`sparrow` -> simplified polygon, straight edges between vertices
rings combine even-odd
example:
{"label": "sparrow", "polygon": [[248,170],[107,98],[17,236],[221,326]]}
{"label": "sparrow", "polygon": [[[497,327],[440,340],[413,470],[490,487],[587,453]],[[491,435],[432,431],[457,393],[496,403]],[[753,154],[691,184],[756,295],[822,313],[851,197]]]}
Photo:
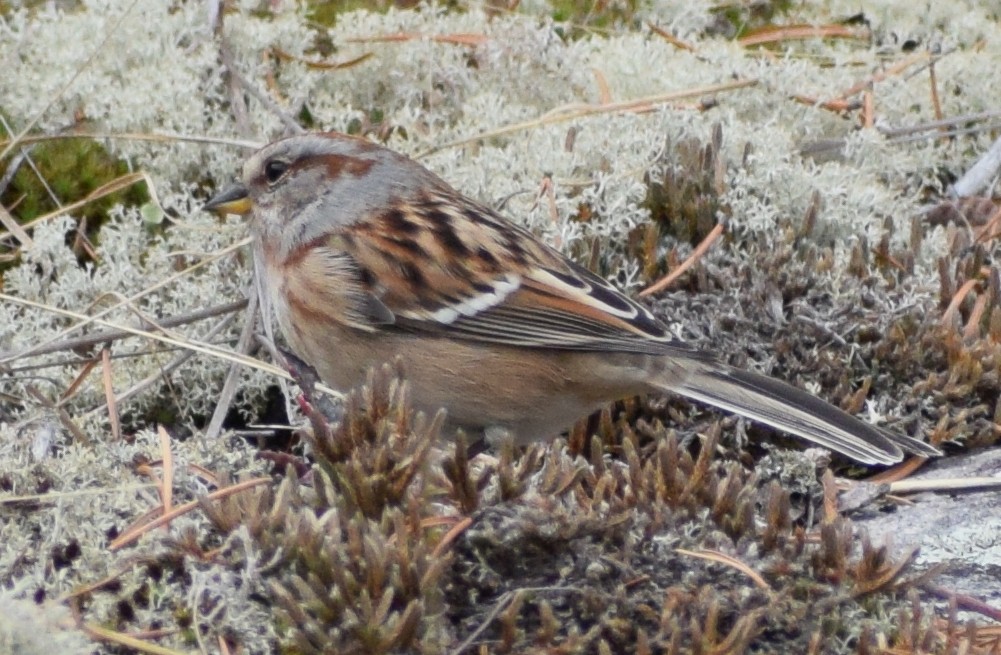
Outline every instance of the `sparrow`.
{"label": "sparrow", "polygon": [[314,133],[289,137],[266,145],[245,161],[241,182],[213,197],[204,208],[217,213],[249,214],[259,284],[289,346],[332,387],[344,390],[363,384],[369,368],[398,358],[411,385],[414,406],[426,412],[447,411],[446,427],[492,442],[507,437],[521,443],[554,438],[576,421],[613,401],[642,394],[674,393],[776,428],[866,464],[892,464],[906,452],[932,457],[940,451],[921,440],[873,426],[792,385],[764,375],[732,367],[674,337],[665,324],[639,303],[488,207],[462,194],[415,160],[366,140],[338,133]]}

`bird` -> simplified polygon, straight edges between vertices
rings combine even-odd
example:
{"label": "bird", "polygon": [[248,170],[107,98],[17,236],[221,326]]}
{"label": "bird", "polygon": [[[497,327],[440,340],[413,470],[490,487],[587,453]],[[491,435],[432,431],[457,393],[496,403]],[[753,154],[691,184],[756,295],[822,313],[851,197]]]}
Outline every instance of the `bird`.
{"label": "bird", "polygon": [[651,311],[496,211],[466,196],[412,158],[360,137],[330,132],[300,134],[268,143],[245,160],[240,181],[211,198],[204,209],[220,214],[249,215],[256,269],[264,295],[289,346],[331,386],[344,391],[363,384],[369,368],[397,359],[410,383],[414,408],[433,414],[443,407],[447,413],[446,427],[492,443],[505,438],[523,444],[555,438],[581,418],[617,400],[644,394],[673,393],[768,425],[865,464],[893,464],[907,453],[930,457],[941,453],[925,441],[872,425],[791,384],[758,373],[732,367],[678,339]]}

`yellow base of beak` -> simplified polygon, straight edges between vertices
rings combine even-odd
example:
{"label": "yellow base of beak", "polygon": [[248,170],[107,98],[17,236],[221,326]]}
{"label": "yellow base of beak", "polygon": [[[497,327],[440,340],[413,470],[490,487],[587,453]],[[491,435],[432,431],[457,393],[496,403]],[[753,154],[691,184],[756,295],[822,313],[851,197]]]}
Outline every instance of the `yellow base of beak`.
{"label": "yellow base of beak", "polygon": [[204,205],[203,209],[220,215],[229,214],[245,215],[251,211],[252,207],[252,203],[250,199],[246,188],[242,185],[235,185],[218,194],[212,198]]}

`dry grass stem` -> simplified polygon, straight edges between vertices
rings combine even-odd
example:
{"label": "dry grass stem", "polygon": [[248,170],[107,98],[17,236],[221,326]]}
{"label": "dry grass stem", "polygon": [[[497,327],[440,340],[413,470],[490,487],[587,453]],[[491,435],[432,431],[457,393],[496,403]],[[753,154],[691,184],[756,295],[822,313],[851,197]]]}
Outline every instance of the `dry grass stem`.
{"label": "dry grass stem", "polygon": [[637,99],[598,106],[590,105],[574,105],[553,109],[537,119],[514,124],[491,130],[469,137],[445,143],[416,155],[421,159],[439,150],[455,148],[478,141],[494,138],[548,125],[556,124],[588,116],[644,111],[656,106],[687,98],[698,97],[740,89],[755,85],[758,80],[746,79],[686,90],[652,95]]}
{"label": "dry grass stem", "polygon": [[724,224],[717,224],[707,236],[701,241],[687,258],[667,275],[650,285],[638,294],[642,297],[649,296],[660,292],[667,288],[676,280],[699,261],[719,239],[725,230]]}

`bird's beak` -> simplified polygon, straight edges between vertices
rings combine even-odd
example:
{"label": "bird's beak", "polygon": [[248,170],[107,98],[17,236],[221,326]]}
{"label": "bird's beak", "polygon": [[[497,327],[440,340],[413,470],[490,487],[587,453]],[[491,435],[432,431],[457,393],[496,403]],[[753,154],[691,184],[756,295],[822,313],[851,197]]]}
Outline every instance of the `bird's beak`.
{"label": "bird's beak", "polygon": [[212,198],[204,205],[203,209],[220,215],[229,214],[245,215],[250,212],[252,205],[247,189],[243,184],[236,184],[216,195]]}

